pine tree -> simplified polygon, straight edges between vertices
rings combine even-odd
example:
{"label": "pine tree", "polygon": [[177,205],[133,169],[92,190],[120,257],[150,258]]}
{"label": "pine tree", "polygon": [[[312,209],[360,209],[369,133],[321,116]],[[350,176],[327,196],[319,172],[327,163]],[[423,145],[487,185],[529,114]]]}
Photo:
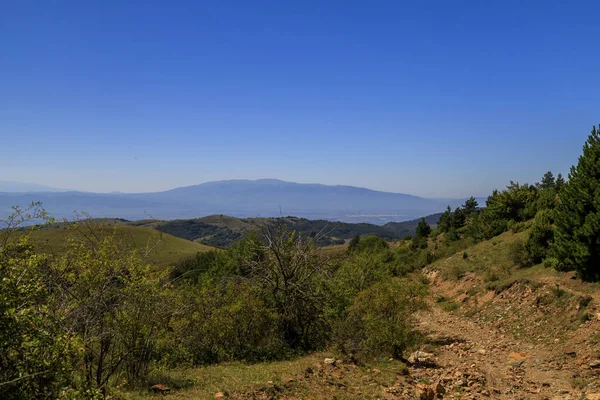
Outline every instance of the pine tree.
{"label": "pine tree", "polygon": [[551,171],[547,171],[543,176],[541,181],[538,185],[540,189],[549,189],[554,188],[555,184],[555,179]]}
{"label": "pine tree", "polygon": [[464,211],[466,215],[470,215],[475,212],[476,212],[478,207],[478,203],[476,199],[475,198],[471,196],[468,200],[466,200],[463,206]]}
{"label": "pine tree", "polygon": [[431,232],[431,228],[429,224],[426,222],[425,218],[421,218],[416,228],[416,236],[419,238],[428,237]]}
{"label": "pine tree", "polygon": [[446,210],[440,217],[438,223],[438,227],[439,231],[444,232],[448,232],[448,231],[452,226],[452,211],[449,205],[448,206]]}
{"label": "pine tree", "polygon": [[555,183],[555,188],[557,192],[561,190],[561,189],[565,184],[565,180],[562,175],[562,174],[559,173],[557,176]]}
{"label": "pine tree", "polygon": [[569,180],[561,190],[559,203],[557,208],[556,219],[555,245],[554,249],[563,269],[575,269],[580,277],[586,280],[600,280],[600,126],[593,128],[583,148],[583,153],[579,158],[577,166],[573,166],[569,174]]}

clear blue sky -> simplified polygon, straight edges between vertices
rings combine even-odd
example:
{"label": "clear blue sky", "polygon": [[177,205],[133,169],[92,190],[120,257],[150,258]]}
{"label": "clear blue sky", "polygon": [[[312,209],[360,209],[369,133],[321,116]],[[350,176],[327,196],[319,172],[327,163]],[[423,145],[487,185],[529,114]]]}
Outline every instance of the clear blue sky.
{"label": "clear blue sky", "polygon": [[533,183],[547,170],[565,173],[575,163],[592,125],[600,122],[600,1],[228,1],[69,1],[5,0],[0,2],[0,180],[24,181],[91,191],[152,191],[222,179],[267,177],[302,182],[355,185],[382,190],[440,197],[483,195],[514,180]]}

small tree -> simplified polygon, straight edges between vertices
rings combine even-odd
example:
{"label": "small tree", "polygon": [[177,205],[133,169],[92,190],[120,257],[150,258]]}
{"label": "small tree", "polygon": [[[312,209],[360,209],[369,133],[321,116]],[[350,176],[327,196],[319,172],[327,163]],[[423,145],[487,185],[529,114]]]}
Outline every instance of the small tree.
{"label": "small tree", "polygon": [[557,192],[561,190],[565,183],[565,179],[563,178],[562,174],[559,173],[556,179],[555,184],[555,188]]}
{"label": "small tree", "polygon": [[405,350],[416,344],[418,336],[414,329],[414,313],[426,307],[425,299],[428,292],[427,285],[417,281],[398,278],[394,278],[390,281],[377,283],[358,294],[349,308],[347,318],[340,327],[337,338],[338,344],[344,352],[358,358],[376,358],[381,356],[401,358]]}
{"label": "small tree", "polygon": [[329,328],[324,313],[326,297],[322,280],[326,271],[326,260],[316,252],[315,242],[319,238],[305,238],[288,229],[283,223],[265,226],[262,231],[261,258],[248,257],[243,261],[251,279],[261,290],[261,296],[267,305],[276,311],[280,328],[289,347],[293,349],[309,350],[320,346],[327,337]]}
{"label": "small tree", "polygon": [[555,187],[555,179],[551,171],[547,171],[543,176],[541,182],[537,186],[541,189],[551,189]]}
{"label": "small tree", "polygon": [[573,166],[569,174],[569,181],[561,190],[556,215],[555,252],[563,268],[576,270],[579,276],[587,280],[600,280],[600,128],[594,126],[583,148],[583,153],[579,158],[577,166]]}
{"label": "small tree", "polygon": [[463,206],[464,213],[468,216],[476,212],[479,206],[477,201],[475,198],[471,196],[470,198],[466,200]]}
{"label": "small tree", "polygon": [[431,232],[431,228],[429,224],[426,222],[425,218],[421,218],[421,219],[418,223],[416,229],[416,236],[420,238],[425,238],[429,236]]}

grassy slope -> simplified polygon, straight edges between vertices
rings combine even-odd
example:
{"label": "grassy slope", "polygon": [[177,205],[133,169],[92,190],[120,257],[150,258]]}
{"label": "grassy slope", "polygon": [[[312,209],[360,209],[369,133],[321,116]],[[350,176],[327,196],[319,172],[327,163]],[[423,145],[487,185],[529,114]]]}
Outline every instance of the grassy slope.
{"label": "grassy slope", "polygon": [[[113,228],[116,229],[116,235],[123,243],[141,251],[149,247],[156,247],[150,252],[149,261],[160,266],[164,266],[172,264],[184,258],[192,256],[198,252],[208,251],[213,248],[208,246],[169,235],[148,227],[137,227],[118,224],[119,225],[107,226],[100,228],[103,232],[111,233]],[[64,247],[68,239],[76,233],[64,228],[60,227],[58,228],[33,231],[31,238],[33,243],[44,252],[55,253],[59,253]]]}

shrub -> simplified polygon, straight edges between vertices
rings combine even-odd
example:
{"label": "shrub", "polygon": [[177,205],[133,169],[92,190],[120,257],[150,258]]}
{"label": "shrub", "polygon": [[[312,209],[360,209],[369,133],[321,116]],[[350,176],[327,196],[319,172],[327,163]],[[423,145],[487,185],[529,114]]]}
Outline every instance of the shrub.
{"label": "shrub", "polygon": [[525,244],[525,248],[528,254],[531,263],[536,264],[540,263],[546,257],[554,238],[554,231],[552,225],[552,210],[542,210],[537,214],[529,236]]}
{"label": "shrub", "polygon": [[561,270],[560,261],[556,258],[553,257],[549,257],[543,260],[543,266],[547,268],[553,268],[557,270]]}
{"label": "shrub", "polygon": [[376,358],[381,356],[399,358],[405,350],[416,344],[419,336],[413,329],[414,313],[418,310],[426,307],[425,298],[428,292],[427,286],[419,282],[399,278],[395,278],[387,282],[378,283],[363,291],[355,299],[353,305],[349,308],[347,317],[340,327],[337,338],[337,342],[343,352],[359,358]]}
{"label": "shrub", "polygon": [[163,344],[161,353],[165,355],[162,361],[167,365],[172,366],[184,363],[195,365],[208,364],[235,360],[260,361],[284,357],[287,353],[282,333],[278,328],[276,313],[268,308],[258,295],[255,289],[246,282],[239,279],[231,279],[204,288],[186,287],[179,291],[179,295],[170,327],[168,338]]}
{"label": "shrub", "polygon": [[516,266],[523,268],[528,267],[532,265],[529,256],[525,247],[525,243],[521,240],[517,240],[512,243],[509,246],[508,252],[508,256],[511,262]]}
{"label": "shrub", "polygon": [[50,263],[48,256],[36,254],[29,240],[29,233],[15,232],[24,223],[33,219],[45,219],[45,213],[38,202],[24,209],[14,207],[15,213],[5,221],[0,221],[0,398],[9,400],[16,399],[53,399],[61,397],[61,391],[68,389],[75,397],[79,394],[77,377],[73,369],[81,355],[77,349],[80,343],[73,334],[62,331],[60,327],[65,315],[54,300],[49,285],[46,272]]}
{"label": "shrub", "polygon": [[389,248],[389,245],[383,238],[376,236],[371,235],[363,237],[353,238],[348,249],[349,252],[369,252],[374,253],[379,252],[385,250]]}

